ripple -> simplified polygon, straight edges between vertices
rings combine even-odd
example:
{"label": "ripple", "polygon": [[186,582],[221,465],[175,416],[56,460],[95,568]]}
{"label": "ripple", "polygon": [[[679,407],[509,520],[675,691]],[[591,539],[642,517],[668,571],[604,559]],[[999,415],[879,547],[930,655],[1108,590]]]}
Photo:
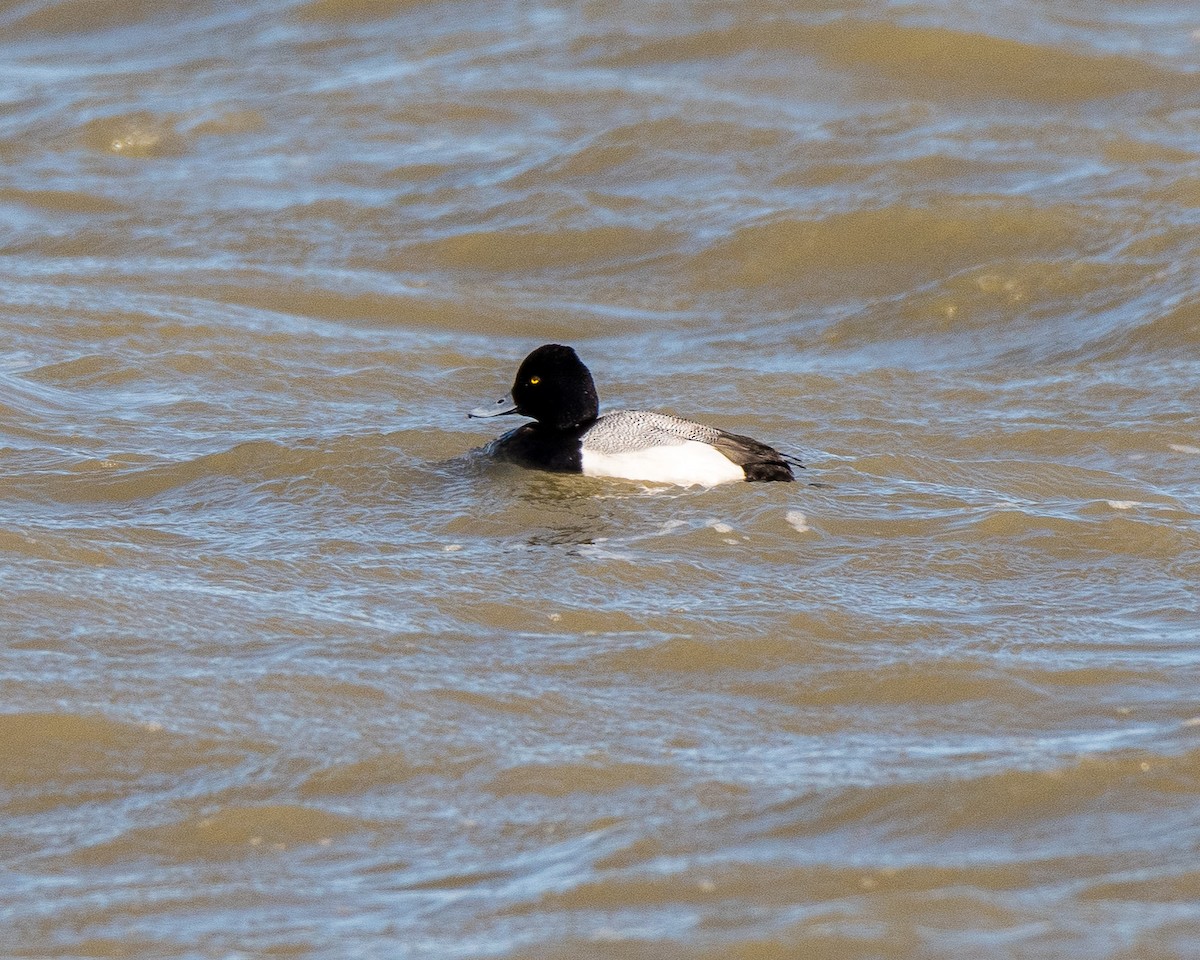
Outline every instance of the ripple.
{"label": "ripple", "polygon": [[191,862],[277,855],[298,847],[326,848],[347,835],[373,829],[371,821],[334,814],[296,804],[267,804],[258,806],[228,805],[210,813],[159,826],[130,829],[116,839],[79,850],[70,857],[77,865],[96,868],[148,857],[163,862]]}
{"label": "ripple", "polygon": [[909,85],[918,95],[950,98],[1011,97],[1042,103],[1060,103],[1114,97],[1145,90],[1186,90],[1192,83],[1187,74],[1128,56],[1098,53],[1045,43],[1026,42],[990,33],[951,29],[946,27],[906,25],[853,15],[821,23],[805,23],[783,19],[702,30],[630,45],[626,49],[597,56],[596,60],[610,66],[636,66],[745,55],[752,51],[767,52],[777,56],[789,52],[818,57],[833,66],[882,77]]}
{"label": "ripple", "polygon": [[817,219],[779,219],[743,227],[694,259],[694,275],[700,288],[731,283],[749,287],[768,286],[787,288],[801,282],[827,284],[840,278],[836,271],[859,271],[875,264],[870,287],[879,292],[927,282],[947,274],[1008,257],[1030,257],[1067,249],[1082,242],[1097,229],[1095,221],[1085,210],[1066,207],[1048,208],[1000,203],[992,198],[946,200],[926,207],[894,206],[835,214]]}
{"label": "ripple", "polygon": [[677,242],[677,238],[664,231],[634,229],[626,227],[596,227],[587,229],[568,229],[549,232],[525,230],[474,231],[410,248],[404,254],[405,261],[427,262],[433,266],[454,269],[509,271],[550,270],[576,270],[586,266],[593,270],[600,266],[610,269],[619,269],[651,256],[659,255]]}
{"label": "ripple", "polygon": [[135,789],[210,768],[228,767],[241,761],[242,755],[213,741],[170,733],[157,724],[123,722],[100,716],[65,713],[27,712],[0,714],[0,781],[9,795],[5,805],[14,814],[48,810],[67,804],[101,803],[119,800]]}
{"label": "ripple", "polygon": [[82,139],[87,146],[102,152],[138,158],[178,157],[189,150],[188,139],[178,131],[179,118],[170,115],[137,112],[106,117],[89,122],[82,130]]}

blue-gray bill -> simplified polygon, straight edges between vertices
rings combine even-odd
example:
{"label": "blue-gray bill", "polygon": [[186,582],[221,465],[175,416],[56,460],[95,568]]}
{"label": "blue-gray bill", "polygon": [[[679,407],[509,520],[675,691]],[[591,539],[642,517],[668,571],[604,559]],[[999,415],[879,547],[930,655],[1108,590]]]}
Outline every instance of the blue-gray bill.
{"label": "blue-gray bill", "polygon": [[479,407],[472,410],[468,413],[468,418],[490,418],[517,413],[518,407],[510,393],[488,406]]}

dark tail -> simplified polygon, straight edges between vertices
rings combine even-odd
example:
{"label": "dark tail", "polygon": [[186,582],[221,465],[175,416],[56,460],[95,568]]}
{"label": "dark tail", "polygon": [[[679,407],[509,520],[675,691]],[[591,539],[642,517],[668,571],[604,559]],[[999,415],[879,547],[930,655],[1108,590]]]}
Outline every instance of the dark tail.
{"label": "dark tail", "polygon": [[747,481],[779,481],[786,482],[795,480],[790,464],[802,468],[802,464],[793,458],[785,456],[769,445],[745,436],[722,432],[714,444],[727,458],[743,468]]}

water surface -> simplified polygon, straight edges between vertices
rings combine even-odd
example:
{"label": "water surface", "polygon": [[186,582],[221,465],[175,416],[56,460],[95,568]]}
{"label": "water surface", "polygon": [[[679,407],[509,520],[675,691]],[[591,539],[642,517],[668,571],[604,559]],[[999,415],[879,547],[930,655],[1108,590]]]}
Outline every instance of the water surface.
{"label": "water surface", "polygon": [[[1182,3],[526,2],[21,0],[0,4],[0,614],[0,952],[15,957],[959,958],[1182,958],[1200,955],[1200,603],[1200,19]],[[802,482],[679,490],[495,467],[473,452],[499,430],[464,413],[507,389],[520,357],[546,340],[576,345],[610,407],[653,407],[761,438],[805,460]]]}

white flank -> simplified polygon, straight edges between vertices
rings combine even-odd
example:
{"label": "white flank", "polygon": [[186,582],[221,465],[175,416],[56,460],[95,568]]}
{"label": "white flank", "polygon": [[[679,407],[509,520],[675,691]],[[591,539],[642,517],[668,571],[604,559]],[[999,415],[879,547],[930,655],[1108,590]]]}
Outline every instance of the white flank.
{"label": "white flank", "polygon": [[603,454],[583,449],[582,454],[582,473],[588,476],[618,478],[689,486],[693,485],[710,486],[746,479],[744,470],[708,444],[690,440],[668,446],[660,446],[618,453]]}

